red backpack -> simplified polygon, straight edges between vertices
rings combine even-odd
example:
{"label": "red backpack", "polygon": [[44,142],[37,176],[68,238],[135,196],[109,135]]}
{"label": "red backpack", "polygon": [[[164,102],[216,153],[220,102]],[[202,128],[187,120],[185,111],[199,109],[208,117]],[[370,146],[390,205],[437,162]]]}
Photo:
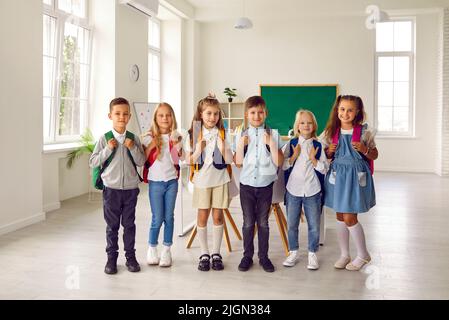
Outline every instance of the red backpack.
{"label": "red backpack", "polygon": [[[148,183],[148,177],[149,169],[153,164],[156,160],[159,154],[157,150],[157,148],[153,148],[150,153],[144,165],[143,170],[143,182]],[[172,140],[170,138],[169,143],[169,148],[171,157],[175,168],[177,172],[177,178],[179,179],[180,172],[179,159],[178,152],[176,148],[174,148],[174,145]]]}
{"label": "red backpack", "polygon": [[[358,124],[354,126],[353,131],[352,138],[352,142],[360,142],[361,140],[362,130],[362,126]],[[374,161],[370,159],[369,160],[366,156],[359,152],[362,156],[364,160],[368,162],[371,173],[372,175],[374,172]],[[340,129],[333,135],[332,139],[332,143],[338,145],[339,137],[340,133]]]}

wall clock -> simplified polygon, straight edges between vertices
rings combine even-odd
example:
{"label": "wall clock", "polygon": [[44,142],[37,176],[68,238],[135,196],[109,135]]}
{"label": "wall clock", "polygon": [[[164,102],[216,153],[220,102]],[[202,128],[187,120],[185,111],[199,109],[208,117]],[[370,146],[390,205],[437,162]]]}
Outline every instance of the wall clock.
{"label": "wall clock", "polygon": [[134,82],[138,81],[139,77],[139,67],[135,64],[130,67],[129,75],[131,80]]}

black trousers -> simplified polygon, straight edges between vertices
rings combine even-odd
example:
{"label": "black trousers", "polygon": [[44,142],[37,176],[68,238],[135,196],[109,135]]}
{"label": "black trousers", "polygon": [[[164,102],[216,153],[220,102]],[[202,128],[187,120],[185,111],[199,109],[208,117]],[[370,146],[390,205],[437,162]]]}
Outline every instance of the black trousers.
{"label": "black trousers", "polygon": [[252,258],[254,254],[254,245],[253,241],[254,235],[255,225],[257,222],[258,234],[258,255],[259,259],[263,259],[268,258],[269,240],[269,231],[268,216],[271,208],[273,189],[273,182],[271,184],[265,187],[253,187],[241,184],[240,185],[240,200],[243,213],[243,227],[242,227],[244,251],[244,256]]}
{"label": "black trousers", "polygon": [[135,219],[135,209],[137,202],[137,197],[139,193],[139,189],[125,190],[118,190],[105,187],[103,191],[103,196],[104,218],[107,224],[106,231],[106,239],[107,243],[106,250],[108,257],[113,258],[117,258],[119,249],[118,242],[118,234],[120,223],[123,227],[123,238],[125,254],[126,258],[135,257],[135,236],[136,232]]}

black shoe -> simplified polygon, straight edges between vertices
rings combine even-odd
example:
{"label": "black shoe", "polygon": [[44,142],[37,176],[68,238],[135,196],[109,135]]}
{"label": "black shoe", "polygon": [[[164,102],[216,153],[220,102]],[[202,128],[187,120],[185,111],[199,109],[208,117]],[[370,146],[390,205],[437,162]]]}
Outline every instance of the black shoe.
{"label": "black shoe", "polygon": [[210,257],[208,254],[204,254],[200,256],[199,260],[198,270],[203,271],[209,271],[210,269]]}
{"label": "black shoe", "polygon": [[267,258],[261,259],[259,260],[259,264],[263,267],[264,271],[269,272],[273,272],[275,271],[275,267],[274,266],[268,257]]}
{"label": "black shoe", "polygon": [[105,273],[108,274],[116,274],[117,272],[117,257],[109,257],[105,267],[104,270]]}
{"label": "black shoe", "polygon": [[251,266],[252,266],[253,262],[252,258],[244,256],[241,261],[238,267],[238,270],[241,271],[248,271]]}
{"label": "black shoe", "polygon": [[224,268],[224,266],[222,260],[222,256],[219,254],[213,254],[211,255],[212,261],[212,269],[217,270],[223,270]]}
{"label": "black shoe", "polygon": [[126,265],[128,271],[133,272],[139,272],[141,270],[140,266],[135,257],[129,257],[131,258],[127,258]]}

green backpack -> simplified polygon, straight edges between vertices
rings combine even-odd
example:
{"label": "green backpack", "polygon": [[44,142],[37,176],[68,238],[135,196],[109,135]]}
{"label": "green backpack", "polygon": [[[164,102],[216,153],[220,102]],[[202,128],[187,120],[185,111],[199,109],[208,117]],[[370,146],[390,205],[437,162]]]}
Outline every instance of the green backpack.
{"label": "green backpack", "polygon": [[[114,148],[113,152],[103,164],[94,168],[93,167],[92,176],[92,180],[93,186],[97,189],[102,190],[104,189],[104,185],[102,180],[101,175],[111,162],[116,152],[116,148]],[[127,149],[128,156],[129,156],[132,163],[135,169],[140,181],[143,181],[139,173],[138,172],[137,167],[129,149]],[[113,132],[111,131],[105,133],[105,137],[107,143],[109,140],[114,138]],[[126,131],[126,138],[124,139],[128,138],[134,141],[134,134],[128,131]]]}

